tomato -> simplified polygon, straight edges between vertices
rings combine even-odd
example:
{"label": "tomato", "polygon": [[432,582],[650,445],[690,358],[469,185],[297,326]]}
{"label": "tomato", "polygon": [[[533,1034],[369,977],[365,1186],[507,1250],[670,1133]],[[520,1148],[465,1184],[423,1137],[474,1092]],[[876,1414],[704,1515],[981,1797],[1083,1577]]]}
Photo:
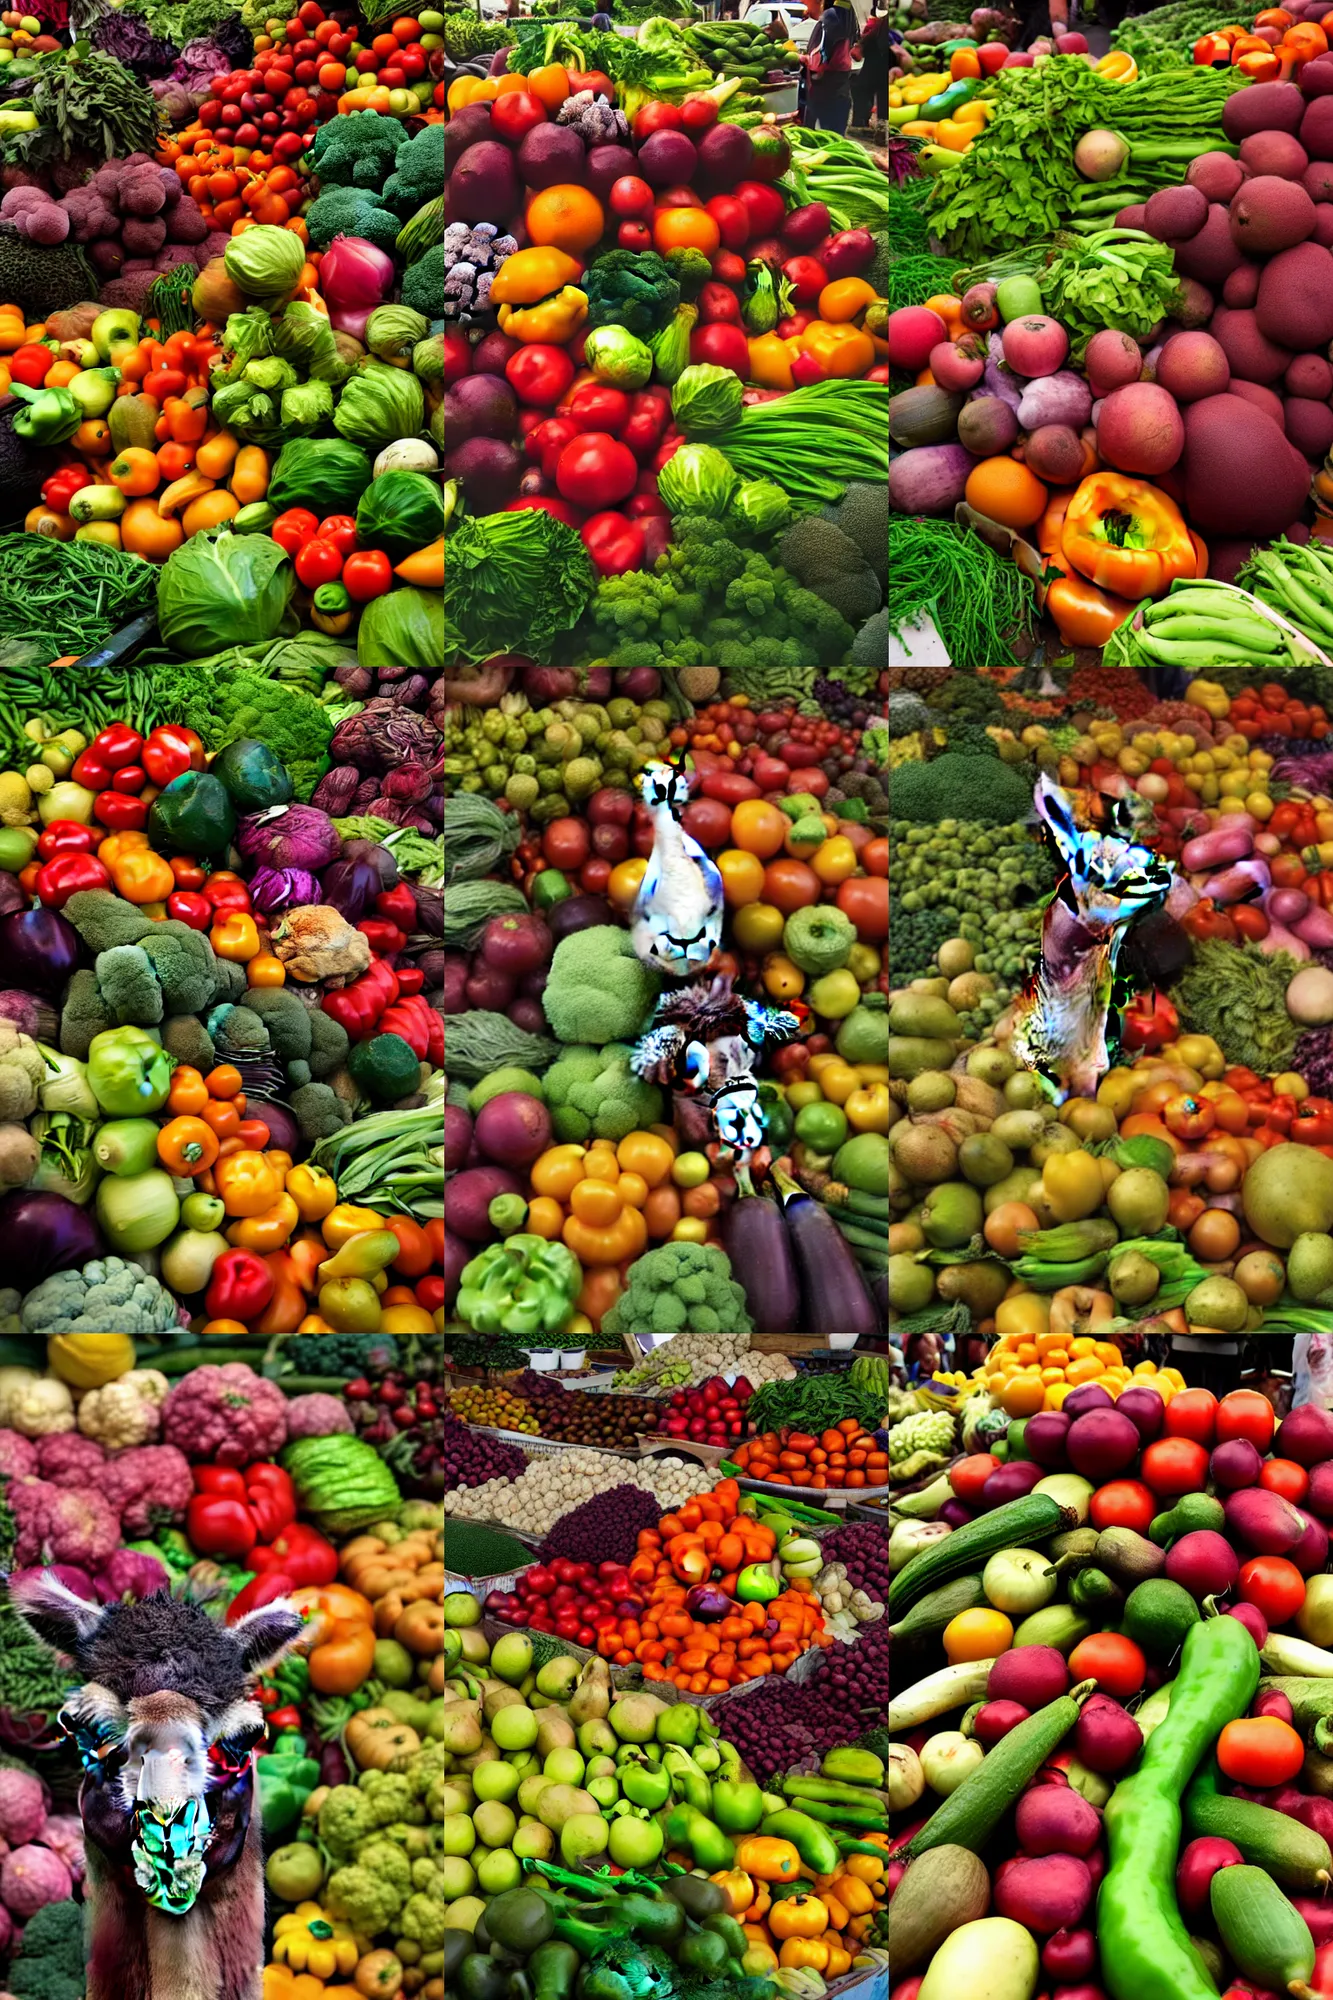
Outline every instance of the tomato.
{"label": "tomato", "polygon": [[778,190],[760,181],[740,181],[730,191],[731,196],[742,203],[750,218],[751,235],[758,238],[773,235],[782,227],[786,214],[785,199]]}
{"label": "tomato", "polygon": [[1157,1501],[1151,1491],[1140,1481],[1133,1479],[1122,1479],[1108,1482],[1092,1494],[1089,1510],[1090,1522],[1099,1530],[1114,1527],[1130,1528],[1140,1535],[1146,1535],[1149,1525],[1159,1510]]}
{"label": "tomato", "polygon": [[505,378],[521,402],[537,408],[552,408],[566,392],[574,378],[574,362],[563,348],[543,343],[532,343],[522,347],[506,361]]}
{"label": "tomato", "polygon": [[784,858],[770,862],[764,873],[763,894],[765,900],[789,915],[798,909],[810,906],[819,900],[821,886],[818,878],[807,863],[793,858]]}
{"label": "tomato", "polygon": [[681,824],[684,831],[706,849],[722,848],[731,836],[733,815],[724,803],[705,797],[690,801],[681,815]]}
{"label": "tomato", "polygon": [[738,251],[744,247],[750,236],[750,217],[744,203],[729,195],[716,195],[704,204],[706,211],[718,225],[723,246],[732,251]]}
{"label": "tomato", "polygon": [[956,1497],[965,1505],[973,1506],[979,1502],[982,1488],[989,1477],[999,1466],[1000,1461],[991,1453],[976,1453],[959,1460],[949,1471],[950,1484]]}
{"label": "tomato", "polygon": [[788,286],[792,297],[798,305],[813,305],[828,282],[828,273],[815,257],[797,256],[787,259],[782,268],[782,276]]}
{"label": "tomato", "polygon": [[567,816],[549,822],[542,835],[542,851],[545,859],[555,868],[562,871],[578,870],[590,855],[590,832],[587,823],[579,817]]}
{"label": "tomato", "polygon": [[726,324],[739,325],[741,317],[740,301],[735,291],[726,283],[710,281],[702,287],[697,302],[702,321],[707,325]]}
{"label": "tomato", "polygon": [[733,847],[716,856],[718,869],[722,876],[726,904],[734,909],[760,900],[765,884],[765,872],[761,860],[755,854]]}
{"label": "tomato", "polygon": [[625,392],[606,384],[588,381],[576,391],[568,405],[567,416],[576,425],[575,434],[600,431],[619,438],[630,416],[630,400]]}
{"label": "tomato", "polygon": [[1095,1680],[1100,1691],[1122,1701],[1140,1692],[1146,1679],[1147,1665],[1143,1652],[1132,1640],[1119,1633],[1103,1632],[1091,1635],[1074,1648],[1069,1657],[1069,1670],[1074,1681]]}
{"label": "tomato", "polygon": [[641,143],[657,131],[669,129],[681,129],[683,121],[681,109],[673,104],[656,100],[643,105],[634,118],[633,125],[634,137]]}
{"label": "tomato", "polygon": [[651,214],[655,200],[653,192],[647,182],[634,175],[624,175],[614,182],[609,193],[608,204],[613,214],[621,217],[641,220]]}
{"label": "tomato", "polygon": [[1234,1782],[1262,1790],[1288,1783],[1301,1770],[1305,1756],[1305,1744],[1299,1732],[1290,1724],[1276,1716],[1243,1717],[1228,1723],[1223,1729],[1217,1743],[1217,1761],[1223,1773]]}
{"label": "tomato", "polygon": [[633,492],[638,476],[638,463],[627,447],[605,433],[589,432],[576,437],[562,450],[556,469],[556,485],[565,499],[595,512],[614,507]]}
{"label": "tomato", "polygon": [[1161,1498],[1175,1498],[1187,1493],[1203,1491],[1208,1473],[1209,1455],[1205,1447],[1189,1437],[1164,1437],[1149,1445],[1142,1454],[1140,1472],[1143,1481]]}
{"label": "tomato", "polygon": [[547,120],[547,111],[540,99],[528,91],[521,90],[507,93],[496,98],[490,105],[490,126],[496,137],[509,144],[517,144],[528,132]]}
{"label": "tomato", "polygon": [[[838,886],[836,905],[854,925],[862,942],[884,943],[888,936],[888,877],[867,875],[849,878]],[[806,783],[804,789],[814,790],[813,785]]]}
{"label": "tomato", "polygon": [[702,207],[688,206],[675,207],[659,202],[652,219],[653,243],[658,252],[663,255],[674,248],[696,248],[705,256],[710,258],[720,246],[720,233],[717,223]]}
{"label": "tomato", "polygon": [[1257,1606],[1272,1627],[1281,1626],[1294,1616],[1305,1601],[1305,1578],[1292,1562],[1282,1557],[1260,1556],[1251,1559],[1242,1565],[1239,1574],[1239,1593],[1242,1601]]}
{"label": "tomato", "polygon": [[696,326],[690,337],[690,361],[692,365],[712,365],[730,369],[744,381],[749,379],[749,347],[743,327],[718,321],[711,324]]}
{"label": "tomato", "polygon": [[642,568],[646,546],[644,531],[640,524],[615,511],[604,511],[592,515],[580,529],[581,537],[600,575],[615,576]]}
{"label": "tomato", "polygon": [[1230,1438],[1247,1438],[1260,1453],[1267,1451],[1277,1419],[1267,1396],[1261,1396],[1257,1389],[1234,1389],[1217,1405],[1217,1442],[1225,1445]]}
{"label": "tomato", "polygon": [[1207,1389],[1186,1389],[1173,1397],[1167,1407],[1164,1432],[1168,1438],[1189,1438],[1201,1445],[1211,1446],[1216,1440],[1217,1400]]}
{"label": "tomato", "polygon": [[1309,1476],[1305,1468],[1293,1461],[1279,1458],[1265,1460],[1259,1478],[1259,1484],[1262,1489],[1276,1493],[1296,1505],[1300,1505],[1309,1487]]}
{"label": "tomato", "polygon": [[883,837],[875,837],[862,847],[860,857],[862,865],[870,875],[887,878],[888,866],[888,846],[887,839]]}
{"label": "tomato", "polygon": [[735,845],[766,860],[781,852],[791,822],[779,808],[763,800],[747,800],[736,806],[731,816],[731,835]]}
{"label": "tomato", "polygon": [[382,550],[373,549],[354,552],[347,558],[343,568],[341,580],[349,596],[355,603],[365,603],[388,592],[393,582],[393,572],[389,558]]}

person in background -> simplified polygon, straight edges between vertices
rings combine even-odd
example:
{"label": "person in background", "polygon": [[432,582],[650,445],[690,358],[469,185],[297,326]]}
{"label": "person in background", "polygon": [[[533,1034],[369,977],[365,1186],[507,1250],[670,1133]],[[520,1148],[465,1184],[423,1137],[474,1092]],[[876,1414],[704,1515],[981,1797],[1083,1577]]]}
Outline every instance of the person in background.
{"label": "person in background", "polygon": [[856,34],[856,19],[847,0],[824,0],[802,62],[808,80],[803,121],[809,128],[845,133],[851,110],[852,43]]}
{"label": "person in background", "polygon": [[612,17],[604,11],[599,11],[592,18],[592,29],[597,32],[609,33],[614,31],[614,23]]}
{"label": "person in background", "polygon": [[868,127],[888,119],[888,71],[890,55],[888,22],[878,11],[879,0],[872,0],[872,6],[852,55],[860,57],[861,67],[851,75],[852,124],[858,127]]}

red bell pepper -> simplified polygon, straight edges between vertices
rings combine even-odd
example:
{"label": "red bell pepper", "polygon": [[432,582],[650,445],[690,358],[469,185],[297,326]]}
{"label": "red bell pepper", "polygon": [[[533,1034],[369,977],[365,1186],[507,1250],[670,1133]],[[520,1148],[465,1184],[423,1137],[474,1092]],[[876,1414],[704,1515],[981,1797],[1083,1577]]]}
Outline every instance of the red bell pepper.
{"label": "red bell pepper", "polygon": [[142,761],[150,780],[159,787],[163,787],[192,768],[194,752],[191,740],[195,732],[171,725],[161,725],[151,731],[143,746]]}
{"label": "red bell pepper", "polygon": [[377,915],[390,921],[400,929],[409,933],[418,928],[416,898],[411,888],[406,882],[400,881],[393,889],[381,892],[375,899],[375,907]]}
{"label": "red bell pepper", "polygon": [[[297,1586],[290,1575],[279,1569],[256,1575],[240,1591],[227,1608],[224,1622],[230,1626],[249,1612],[286,1596]],[[274,1710],[266,1718],[273,1723],[274,1716],[282,1711]],[[280,1723],[276,1727],[287,1726]]]}
{"label": "red bell pepper", "polygon": [[75,464],[62,467],[45,481],[41,489],[41,498],[47,506],[60,513],[68,513],[70,501],[75,493],[92,483],[91,475],[83,466]]}
{"label": "red bell pepper", "polygon": [[421,967],[413,965],[395,967],[399,985],[400,996],[419,994],[424,991],[425,977]]}
{"label": "red bell pepper", "polygon": [[1126,1048],[1155,1052],[1175,1037],[1179,1029],[1179,1017],[1175,1007],[1164,994],[1154,992],[1138,996],[1124,1016],[1122,1038]]}
{"label": "red bell pepper", "polygon": [[246,1249],[233,1249],[222,1253],[214,1264],[211,1279],[205,1297],[206,1310],[210,1318],[225,1318],[246,1321],[257,1318],[271,1301],[275,1287],[275,1278],[260,1256]]}
{"label": "red bell pepper", "polygon": [[295,1491],[290,1475],[280,1466],[268,1461],[260,1461],[246,1468],[243,1473],[248,1502],[253,1510],[260,1539],[270,1541],[296,1521],[297,1507]]}
{"label": "red bell pepper", "polygon": [[45,907],[59,909],[76,893],[88,890],[107,889],[112,885],[108,870],[96,855],[74,851],[61,851],[44,864],[37,875],[36,888],[38,898]]}
{"label": "red bell pepper", "polygon": [[434,1066],[444,1067],[444,1041],[443,1018],[434,1011],[421,994],[400,998],[383,1012],[377,1024],[377,1032],[396,1034],[407,1043],[420,1060],[429,1060]]}
{"label": "red bell pepper", "polygon": [[43,862],[62,852],[93,853],[103,837],[96,829],[81,822],[66,820],[57,820],[50,823],[40,835],[37,846],[37,854]]}
{"label": "red bell pepper", "polygon": [[247,1556],[246,1566],[260,1575],[283,1574],[292,1586],[323,1585],[333,1582],[337,1576],[338,1552],[324,1537],[306,1523],[292,1521],[267,1545],[254,1548]]}
{"label": "red bell pepper", "polygon": [[374,954],[378,957],[389,958],[405,947],[407,940],[407,933],[391,920],[382,916],[360,920],[356,927],[367,939]]}
{"label": "red bell pepper", "polygon": [[113,771],[138,762],[143,749],[143,737],[125,722],[116,722],[100,732],[93,740],[91,748]]}
{"label": "red bell pepper", "polygon": [[322,1009],[342,1025],[352,1039],[362,1039],[372,1032],[384,1011],[398,998],[399,988],[397,977],[386,961],[380,959],[373,962],[368,971],[342,989],[326,994],[321,1002]]}
{"label": "red bell pepper", "polygon": [[220,1491],[213,1487],[197,1492],[188,1504],[185,1522],[188,1539],[201,1555],[234,1561],[248,1554],[257,1541],[257,1531],[252,1511],[246,1503],[241,1475],[223,1468],[196,1468],[196,1485],[201,1472],[221,1481],[235,1481],[241,1493]]}
{"label": "red bell pepper", "polygon": [[114,832],[131,831],[142,831],[147,825],[149,810],[147,801],[130,793],[111,788],[100,792],[94,802],[93,809],[94,816],[99,823]]}
{"label": "red bell pepper", "polygon": [[202,932],[208,931],[214,922],[215,914],[213,907],[202,894],[188,890],[177,890],[168,896],[166,906],[169,919],[185,923],[191,929]]}

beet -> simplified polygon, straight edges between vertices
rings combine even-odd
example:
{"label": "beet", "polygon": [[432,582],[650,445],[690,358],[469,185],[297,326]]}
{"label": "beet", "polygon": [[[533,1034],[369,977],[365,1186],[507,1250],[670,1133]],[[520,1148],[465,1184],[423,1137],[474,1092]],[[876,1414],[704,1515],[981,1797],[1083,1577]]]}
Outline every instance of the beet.
{"label": "beet", "polygon": [[1042,1411],[1029,1420],[1024,1431],[1024,1447],[1035,1462],[1047,1470],[1065,1470],[1069,1464],[1066,1443],[1072,1420],[1065,1411]]}
{"label": "beet", "polygon": [[590,149],[583,171],[583,182],[598,199],[605,203],[616,180],[637,173],[637,158],[625,145],[607,144]]}
{"label": "beet", "polygon": [[454,167],[470,146],[491,137],[492,125],[490,107],[489,102],[470,104],[450,118],[445,135],[445,172],[450,175]]}
{"label": "beet", "polygon": [[1263,384],[1275,382],[1282,376],[1291,357],[1290,350],[1278,344],[1261,329],[1256,311],[1248,308],[1234,309],[1224,305],[1214,314],[1208,333],[1222,348],[1233,376]]}
{"label": "beet", "polygon": [[1285,347],[1299,351],[1322,350],[1333,336],[1333,258],[1318,244],[1306,243],[1285,250],[1266,265],[1261,276],[1255,310],[1257,328],[1271,341],[1281,340]]}
{"label": "beet", "polygon": [[1005,1699],[1019,1702],[1033,1712],[1065,1694],[1071,1684],[1065,1659],[1056,1648],[1048,1646],[1026,1646],[1011,1649],[997,1658],[991,1668],[987,1686],[987,1698],[991,1701]]}
{"label": "beet", "polygon": [[1115,213],[1114,226],[1118,228],[1135,229],[1142,230],[1144,226],[1144,218],[1146,210],[1146,203],[1130,204]]}
{"label": "beet", "polygon": [[454,218],[472,222],[488,221],[505,226],[512,211],[521,206],[519,180],[513,155],[507,147],[495,140],[483,140],[467,148],[454,168],[448,182],[449,206]]}
{"label": "beet", "polygon": [[[1165,1407],[1161,1396],[1151,1389],[1131,1387],[1121,1394],[1115,1406],[1118,1413],[1128,1417],[1134,1424],[1144,1445],[1151,1443],[1161,1434],[1165,1419]],[[1030,1443],[1029,1434],[1025,1432],[1025,1442]]]}
{"label": "beet", "polygon": [[995,1877],[994,1902],[996,1913],[1019,1923],[1040,1936],[1076,1925],[1087,1907],[1092,1891],[1092,1879],[1085,1862],[1069,1854],[1050,1854],[1038,1859],[1018,1857],[1004,1863]]}
{"label": "beet", "polygon": [[1258,1449],[1248,1439],[1236,1438],[1223,1443],[1212,1452],[1210,1460],[1210,1474],[1219,1492],[1226,1493],[1257,1485],[1263,1462]]}
{"label": "beet", "polygon": [[1323,95],[1312,101],[1305,110],[1299,130],[1300,141],[1312,160],[1333,159],[1333,104]]}
{"label": "beet", "polygon": [[1015,1832],[1024,1854],[1032,1858],[1058,1853],[1083,1857],[1098,1843],[1102,1828],[1101,1815],[1072,1788],[1047,1787],[1026,1790],[1019,1799],[1015,1811]]}
{"label": "beet", "polygon": [[445,394],[445,436],[450,450],[474,438],[509,440],[517,429],[518,404],[510,385],[497,374],[478,372],[464,377],[450,387]]}
{"label": "beet", "polygon": [[1235,158],[1221,151],[1200,155],[1191,162],[1186,174],[1186,184],[1202,191],[1209,203],[1228,203],[1241,185],[1244,176]]}
{"label": "beet", "polygon": [[1235,308],[1252,307],[1257,296],[1262,267],[1245,259],[1226,278],[1221,289],[1221,298],[1225,306]]}
{"label": "beet", "polygon": [[1140,1448],[1140,1435],[1134,1423],[1114,1409],[1090,1411],[1076,1417],[1066,1440],[1069,1460],[1075,1471],[1096,1483],[1101,1483],[1125,1471],[1136,1458]]}
{"label": "beet", "polygon": [[1118,1774],[1131,1763],[1142,1747],[1143,1739],[1139,1725],[1120,1703],[1100,1692],[1091,1696],[1080,1711],[1075,1734],[1075,1752],[1080,1761],[1092,1771],[1105,1775]]}
{"label": "beet", "polygon": [[[1213,530],[1234,538],[1276,536],[1301,514],[1307,497],[1310,472],[1305,458],[1290,445],[1278,424],[1231,392],[1187,406],[1184,416],[1186,438],[1183,465],[1188,515],[1193,525],[1206,535]],[[1333,1436],[1325,1453],[1333,1457]]]}
{"label": "beet", "polygon": [[973,1732],[976,1739],[988,1749],[1021,1722],[1028,1719],[1030,1711],[1020,1703],[1008,1700],[987,1702],[973,1717]]}
{"label": "beet", "polygon": [[550,1116],[541,1100],[519,1091],[508,1091],[489,1099],[478,1114],[475,1125],[476,1142],[481,1152],[497,1166],[518,1169],[528,1167],[550,1146],[552,1138]]}
{"label": "beet", "polygon": [[1333,94],[1333,59],[1325,54],[1301,66],[1299,85],[1303,97],[1312,100],[1318,97]]}
{"label": "beet", "polygon": [[523,1194],[525,1183],[512,1173],[493,1165],[468,1169],[451,1177],[445,1184],[445,1219],[447,1228],[470,1243],[481,1244],[489,1242],[495,1233],[486,1214],[490,1203],[498,1195],[506,1193]]}
{"label": "beet", "polygon": [[[1306,109],[1304,97],[1296,86],[1286,82],[1267,82],[1250,85],[1227,100],[1222,119],[1224,134],[1229,141],[1238,144],[1253,134],[1267,129],[1295,133],[1299,131]],[[1303,139],[1307,151],[1311,151],[1308,142]]]}
{"label": "beet", "polygon": [[1306,1523],[1305,1530],[1300,1540],[1286,1551],[1286,1558],[1305,1576],[1319,1574],[1326,1570],[1329,1546],[1329,1534],[1326,1527],[1303,1509],[1298,1507],[1297,1511]]}
{"label": "beet", "polygon": [[445,1169],[451,1173],[461,1168],[466,1160],[471,1145],[473,1129],[472,1120],[467,1111],[460,1106],[446,1104],[444,1117],[445,1131]]}
{"label": "beet", "polygon": [[1074,1419],[1090,1410],[1114,1408],[1113,1400],[1105,1389],[1095,1383],[1088,1383],[1079,1386],[1065,1398],[1062,1407],[1064,1414]]}
{"label": "beet", "polygon": [[[697,142],[698,163],[695,178],[707,191],[718,192],[727,190],[750,175],[755,149],[749,132],[738,126],[719,121],[706,130]],[[819,241],[830,232],[831,222],[825,208],[823,227],[814,241]]]}
{"label": "beet", "polygon": [[1081,439],[1073,429],[1063,424],[1050,424],[1039,427],[1029,435],[1025,450],[1025,462],[1039,478],[1058,487],[1069,487],[1077,484],[1081,478],[1085,455]]}
{"label": "beet", "polygon": [[653,133],[638,149],[637,173],[655,189],[689,185],[693,178],[697,162],[697,153],[694,144],[681,130],[661,129]]}
{"label": "beet", "polygon": [[546,912],[546,922],[556,945],[574,932],[597,926],[614,923],[616,916],[603,896],[588,893],[581,893],[561,900]]}
{"label": "beet", "polygon": [[1260,384],[1233,377],[1229,385],[1228,393],[1242,399],[1265,414],[1270,420],[1285,432],[1285,413],[1282,399],[1273,389]]}
{"label": "beet", "polygon": [[1160,241],[1185,241],[1197,235],[1207,219],[1209,203],[1206,195],[1196,186],[1184,185],[1160,190],[1146,202],[1144,225],[1146,231]]}
{"label": "beet", "polygon": [[1288,395],[1324,402],[1333,394],[1333,366],[1321,356],[1308,353],[1295,356],[1285,372],[1282,386]]}
{"label": "beet", "polygon": [[1292,134],[1269,129],[1250,135],[1240,146],[1239,161],[1254,177],[1273,177],[1295,181],[1301,180],[1310,162],[1304,148]]}
{"label": "beet", "polygon": [[1307,1517],[1279,1495],[1263,1489],[1249,1488],[1230,1494],[1224,1503],[1229,1537],[1255,1555],[1284,1555],[1300,1541],[1304,1533]]}
{"label": "beet", "polygon": [[1164,1568],[1166,1579],[1181,1585],[1198,1601],[1210,1595],[1220,1595],[1233,1587],[1239,1575],[1239,1558],[1226,1537],[1212,1530],[1198,1530],[1181,1537],[1167,1552]]}
{"label": "beet", "polygon": [[1176,325],[1185,330],[1193,330],[1205,328],[1217,303],[1212,293],[1195,279],[1186,278],[1181,281],[1181,296],[1174,315]]}
{"label": "beet", "polygon": [[1242,261],[1245,254],[1233,239],[1228,208],[1219,203],[1210,203],[1208,214],[1201,231],[1175,248],[1176,275],[1192,277],[1212,289],[1217,290]]}
{"label": "beet", "polygon": [[1186,1916],[1197,1919],[1204,1916],[1210,1908],[1210,1888],[1213,1875],[1222,1868],[1243,1864],[1244,1857],[1234,1843],[1219,1837],[1203,1837],[1192,1840],[1181,1853],[1176,1874],[1176,1891],[1181,1910]]}
{"label": "beet", "polygon": [[[1294,1408],[1278,1427],[1271,1449],[1274,1456],[1288,1458],[1307,1468],[1313,1468],[1333,1458],[1333,1416],[1315,1404],[1305,1404]],[[1312,1473],[1311,1494],[1314,1486]]]}
{"label": "beet", "polygon": [[584,143],[574,128],[548,121],[534,127],[525,134],[516,155],[518,173],[525,186],[534,190],[583,181],[591,186]]}
{"label": "beet", "polygon": [[1292,444],[1313,462],[1321,462],[1333,442],[1333,412],[1325,402],[1289,396],[1284,403],[1284,430]]}
{"label": "beet", "polygon": [[1249,1604],[1243,1603],[1227,1607],[1225,1615],[1233,1617],[1244,1626],[1253,1639],[1256,1647],[1261,1648],[1267,1643],[1268,1635],[1267,1621],[1257,1607]]}
{"label": "beet", "polygon": [[444,477],[460,481],[472,515],[482,516],[500,511],[516,496],[525,461],[511,445],[489,437],[476,437],[450,451],[444,460]]}
{"label": "beet", "polygon": [[1226,353],[1215,338],[1203,331],[1186,331],[1171,336],[1164,344],[1157,362],[1157,384],[1180,403],[1194,402],[1205,396],[1225,392],[1230,378],[1230,368]]}

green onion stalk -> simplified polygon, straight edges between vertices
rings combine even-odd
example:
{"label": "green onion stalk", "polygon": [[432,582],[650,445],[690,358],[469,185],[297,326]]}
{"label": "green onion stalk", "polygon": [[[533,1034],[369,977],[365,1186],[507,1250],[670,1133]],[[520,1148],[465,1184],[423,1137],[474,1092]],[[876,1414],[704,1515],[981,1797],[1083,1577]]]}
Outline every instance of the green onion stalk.
{"label": "green onion stalk", "polygon": [[312,1162],[328,1171],[337,1181],[340,1200],[381,1210],[406,1213],[419,1220],[442,1217],[444,1084],[442,1074],[436,1072],[424,1090],[425,1104],[405,1110],[395,1108],[368,1116],[319,1141],[311,1153]]}
{"label": "green onion stalk", "polygon": [[744,479],[776,478],[798,507],[813,508],[840,500],[849,481],[887,482],[889,465],[888,384],[832,379],[801,387],[777,401],[746,409],[737,423],[711,440]]}

